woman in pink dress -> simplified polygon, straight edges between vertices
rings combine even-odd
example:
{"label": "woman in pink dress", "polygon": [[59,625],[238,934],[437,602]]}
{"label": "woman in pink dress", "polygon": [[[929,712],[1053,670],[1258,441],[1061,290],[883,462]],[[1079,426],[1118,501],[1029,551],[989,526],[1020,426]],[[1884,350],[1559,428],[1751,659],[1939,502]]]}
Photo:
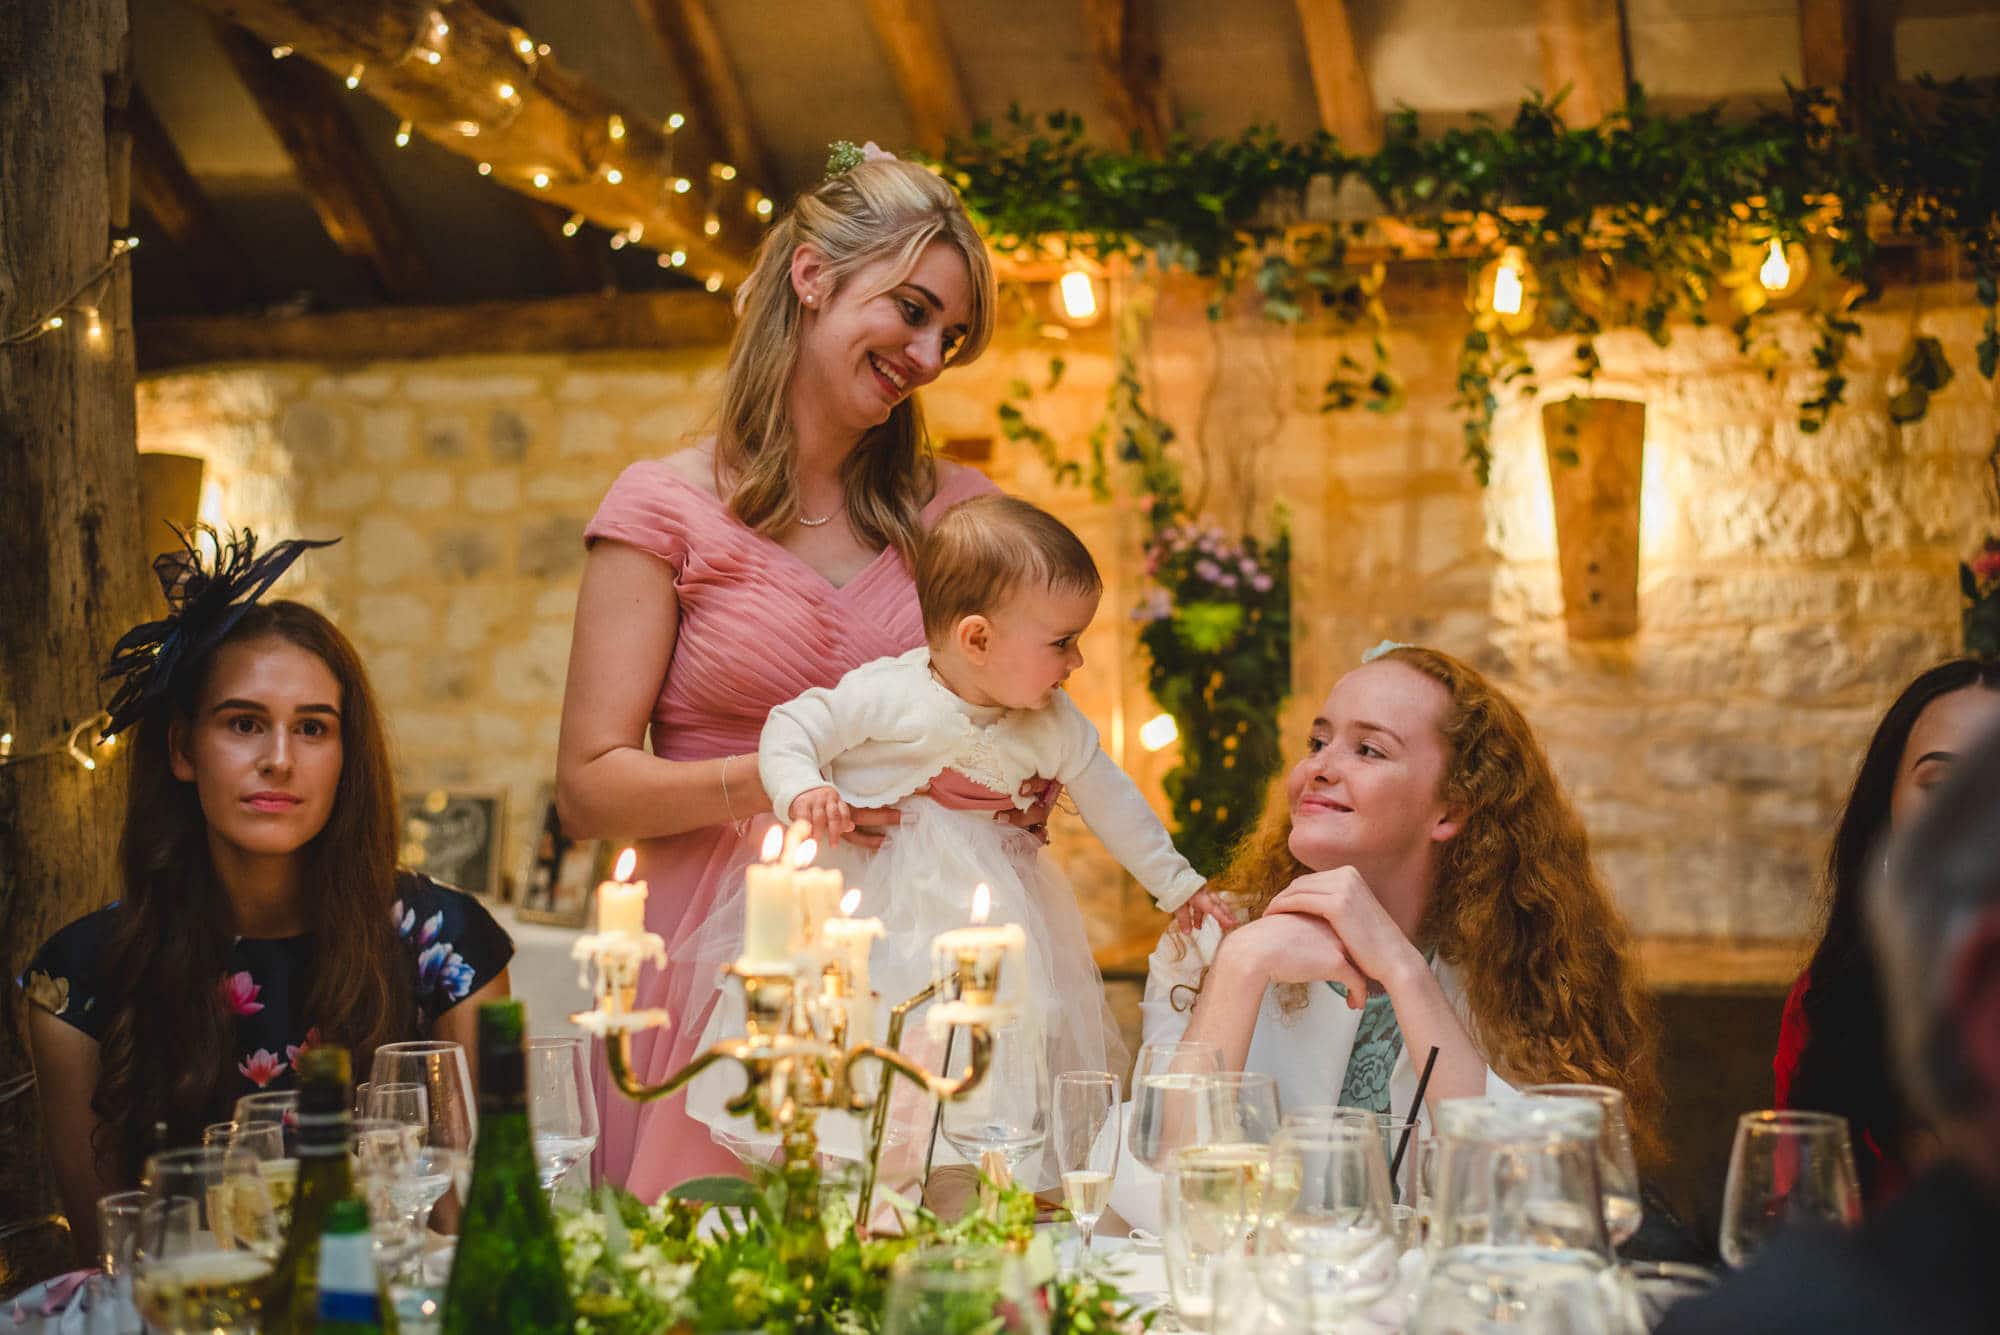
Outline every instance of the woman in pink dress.
{"label": "woman in pink dress", "polygon": [[[985,349],[996,305],[990,260],[953,190],[928,170],[875,154],[804,193],[770,231],[741,292],[714,439],[659,460],[633,464],[617,479],[585,533],[589,548],[579,598],[559,742],[556,796],[565,831],[574,837],[637,838],[640,877],[649,883],[648,924],[675,951],[705,920],[726,877],[748,861],[770,817],[756,769],[758,737],[768,710],[813,686],[830,686],[859,663],[918,646],[923,634],[908,562],[920,530],[956,501],[994,489],[977,471],[933,461],[913,391]],[[736,1159],[685,1113],[683,1094],[639,1106],[611,1090],[599,1056],[600,1171],[647,1200],[692,1175],[739,1171]],[[715,980],[681,964],[642,978],[638,1005],[666,1007],[673,1025],[634,1044],[638,1075],[657,1082],[689,1059],[715,995]],[[895,812],[856,814],[874,840]],[[1044,819],[1046,808],[1021,814],[1023,823]]]}

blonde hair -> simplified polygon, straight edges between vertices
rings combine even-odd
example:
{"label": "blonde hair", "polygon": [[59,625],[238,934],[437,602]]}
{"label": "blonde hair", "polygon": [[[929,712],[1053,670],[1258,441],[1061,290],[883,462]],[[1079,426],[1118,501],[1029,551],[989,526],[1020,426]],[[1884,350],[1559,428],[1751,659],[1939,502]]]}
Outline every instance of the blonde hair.
{"label": "blonde hair", "polygon": [[[1629,929],[1590,861],[1587,834],[1526,719],[1509,698],[1470,665],[1435,650],[1403,646],[1384,655],[1440,683],[1451,700],[1438,724],[1449,754],[1441,796],[1464,813],[1458,834],[1440,845],[1418,940],[1462,972],[1474,1034],[1490,1065],[1513,1083],[1577,1082],[1610,1085],[1626,1093],[1636,1149],[1642,1159],[1657,1163],[1664,1153],[1658,1130],[1665,1098],[1657,1075],[1657,1023],[1640,974]],[[1309,870],[1289,849],[1290,809],[1281,789],[1210,889],[1232,895],[1259,917],[1276,895]],[[1280,991],[1287,1009],[1304,1002],[1304,988]]]}
{"label": "blonde hair", "polygon": [[922,536],[913,570],[926,639],[939,644],[962,618],[979,613],[990,613],[1022,586],[1089,594],[1102,590],[1103,581],[1088,550],[1074,532],[1054,516],[1022,499],[991,493],[955,504]]}
{"label": "blonde hair", "polygon": [[[751,274],[736,294],[738,325],[732,339],[722,391],[715,452],[717,486],[737,518],[754,530],[773,535],[795,522],[800,513],[794,464],[796,433],[787,393],[801,347],[803,308],[790,278],[797,248],[809,245],[823,258],[837,293],[860,269],[889,260],[889,273],[875,295],[904,281],[932,241],[944,240],[963,256],[970,276],[971,308],[966,334],[947,364],[959,367],[977,358],[990,340],[997,298],[990,257],[953,189],[933,173],[915,164],[889,159],[863,162],[804,191],[765,235]],[[845,511],[863,541],[895,548],[912,561],[920,533],[919,514],[935,487],[935,470],[919,407],[912,396],[895,405],[886,422],[869,430],[842,466]]]}

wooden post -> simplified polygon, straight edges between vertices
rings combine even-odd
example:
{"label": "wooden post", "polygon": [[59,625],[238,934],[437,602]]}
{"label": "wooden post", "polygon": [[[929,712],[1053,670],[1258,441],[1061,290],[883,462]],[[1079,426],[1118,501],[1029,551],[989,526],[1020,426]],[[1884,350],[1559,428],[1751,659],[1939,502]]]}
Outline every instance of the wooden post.
{"label": "wooden post", "polygon": [[1577,397],[1543,406],[1542,412],[1568,632],[1576,639],[1609,639],[1633,635],[1638,627],[1637,583],[1645,406],[1642,402]]}
{"label": "wooden post", "polygon": [[[72,307],[62,328],[0,350],[0,589],[0,729],[14,733],[13,756],[35,750],[99,711],[97,672],[115,638],[147,609],[137,510],[133,347],[128,266],[120,261],[94,296],[102,336]],[[16,0],[0,6],[0,306],[0,331],[12,336],[103,264],[127,208],[128,141],[106,133],[107,114],[122,97],[128,0]],[[4,1024],[0,1029],[0,1117],[7,1127],[0,1165],[0,1293],[68,1264],[68,1242],[58,1227],[35,1226],[54,1209],[40,1150],[40,1121],[12,978],[50,930],[113,897],[117,880],[116,844],[122,809],[122,767],[109,758],[92,773],[60,754],[0,766],[0,922],[6,923]]]}

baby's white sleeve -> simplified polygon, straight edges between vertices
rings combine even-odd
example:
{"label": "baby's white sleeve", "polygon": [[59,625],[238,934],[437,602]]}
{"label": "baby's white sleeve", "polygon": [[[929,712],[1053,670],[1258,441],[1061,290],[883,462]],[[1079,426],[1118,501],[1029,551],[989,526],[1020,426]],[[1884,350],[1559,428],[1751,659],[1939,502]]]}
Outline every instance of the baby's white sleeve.
{"label": "baby's white sleeve", "polygon": [[834,761],[847,751],[882,734],[888,722],[883,717],[884,701],[895,694],[886,688],[895,674],[895,660],[878,660],[852,670],[832,688],[813,688],[771,710],[760,736],[758,755],[759,776],[780,822],[789,821],[791,804],[806,790],[831,784],[830,771]]}
{"label": "baby's white sleeve", "polygon": [[1129,777],[1097,746],[1088,762],[1065,782],[1081,816],[1118,862],[1143,885],[1163,912],[1175,911],[1204,886],[1205,880],[1174,847],[1170,836]]}

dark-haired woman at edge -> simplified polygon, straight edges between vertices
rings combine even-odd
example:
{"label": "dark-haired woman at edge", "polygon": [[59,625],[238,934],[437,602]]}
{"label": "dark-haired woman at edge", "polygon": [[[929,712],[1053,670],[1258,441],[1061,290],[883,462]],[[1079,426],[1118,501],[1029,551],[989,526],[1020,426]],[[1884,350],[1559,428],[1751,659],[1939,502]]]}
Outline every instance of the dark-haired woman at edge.
{"label": "dark-haired woman at edge", "polygon": [[2000,662],[1962,658],[1941,663],[1918,676],[1890,706],[1871,739],[1837,823],[1824,877],[1824,931],[1807,967],[1793,987],[1784,1010],[1774,1067],[1776,1107],[1828,1111],[1848,1118],[1865,1199],[1871,1206],[1896,1193],[1910,1173],[1910,1137],[1919,1132],[1898,1095],[1889,1062],[1878,978],[1861,919],[1861,901],[1871,850],[1878,858],[1884,836],[1907,825],[1958,758],[1986,730],[2000,724]]}
{"label": "dark-haired woman at edge", "polygon": [[121,641],[121,662],[130,662],[107,732],[137,724],[121,843],[122,898],[58,930],[20,978],[30,1006],[30,1035],[59,1191],[82,1256],[95,1249],[95,1200],[132,1184],[163,1123],[168,1145],[198,1143],[204,1124],[229,1118],[234,1099],[258,1089],[288,1087],[299,1050],[324,1040],[350,1046],[361,1071],[379,1044],[428,1036],[470,1043],[475,1003],[506,995],[511,942],[476,900],[396,867],[398,814],[383,727],[365,673],[352,645],[323,615],[298,603],[252,601],[302,549],[288,542],[258,560],[250,536],[224,550],[216,575],[203,570],[195,548],[157,563],[175,613]]}

